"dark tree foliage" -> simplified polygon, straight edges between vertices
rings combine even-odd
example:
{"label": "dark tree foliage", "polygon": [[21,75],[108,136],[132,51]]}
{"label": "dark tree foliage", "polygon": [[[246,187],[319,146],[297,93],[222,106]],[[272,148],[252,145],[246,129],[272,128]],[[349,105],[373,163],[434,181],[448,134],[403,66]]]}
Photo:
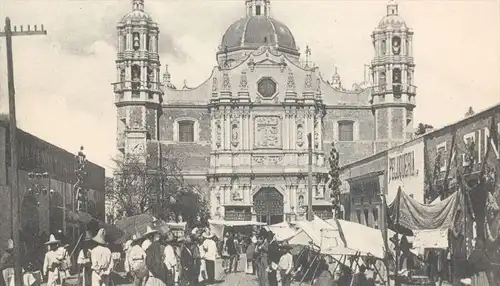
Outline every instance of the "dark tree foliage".
{"label": "dark tree foliage", "polygon": [[334,142],[332,142],[332,147],[330,152],[329,161],[329,182],[328,186],[330,190],[330,194],[336,215],[340,215],[340,188],[341,184],[340,177],[339,154],[335,147]]}
{"label": "dark tree foliage", "polygon": [[179,156],[167,152],[163,157],[161,166],[154,168],[148,167],[146,163],[141,158],[133,156],[128,156],[125,158],[114,159],[116,166],[113,179],[107,181],[106,192],[106,199],[113,208],[117,210],[117,215],[113,217],[114,220],[130,216],[146,213],[151,213],[163,220],[168,221],[178,221],[182,216],[182,220],[188,223],[196,221],[198,216],[203,216],[208,210],[207,203],[201,191],[197,186],[187,183],[182,176],[182,171],[180,164]]}
{"label": "dark tree foliage", "polygon": [[419,135],[425,134],[427,129],[432,128],[433,128],[433,126],[428,124],[420,123],[419,123],[416,131],[415,134],[416,135],[418,136]]}

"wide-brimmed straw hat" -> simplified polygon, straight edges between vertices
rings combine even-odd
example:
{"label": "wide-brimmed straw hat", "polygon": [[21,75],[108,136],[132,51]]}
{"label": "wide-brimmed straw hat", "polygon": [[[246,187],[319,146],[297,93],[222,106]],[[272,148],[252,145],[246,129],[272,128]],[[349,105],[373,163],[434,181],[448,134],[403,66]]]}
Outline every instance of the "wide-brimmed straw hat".
{"label": "wide-brimmed straw hat", "polygon": [[49,241],[46,242],[45,245],[59,244],[61,241],[56,239],[54,235],[52,233],[49,237]]}
{"label": "wide-brimmed straw hat", "polygon": [[147,226],[146,231],[143,235],[143,236],[147,236],[153,234],[158,233],[158,230],[154,229],[150,226]]}
{"label": "wide-brimmed straw hat", "polygon": [[106,244],[106,240],[105,239],[106,233],[105,229],[101,228],[98,232],[96,236],[92,239],[97,243],[105,245]]}
{"label": "wide-brimmed straw hat", "polygon": [[215,236],[215,234],[214,234],[209,231],[208,232],[204,232],[203,235],[204,238],[211,238]]}

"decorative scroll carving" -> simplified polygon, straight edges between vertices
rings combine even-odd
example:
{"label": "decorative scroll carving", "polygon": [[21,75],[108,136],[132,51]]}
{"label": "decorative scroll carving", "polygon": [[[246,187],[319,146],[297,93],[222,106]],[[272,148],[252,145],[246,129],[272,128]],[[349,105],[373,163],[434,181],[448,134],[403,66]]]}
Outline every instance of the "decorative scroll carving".
{"label": "decorative scroll carving", "polygon": [[283,72],[284,72],[285,69],[287,65],[284,58],[281,58],[279,66],[280,66],[280,71]]}
{"label": "decorative scroll carving", "polygon": [[245,90],[249,89],[248,88],[248,81],[247,77],[246,72],[242,72],[241,74],[240,81],[239,85],[240,89]]}
{"label": "decorative scroll carving", "polygon": [[304,127],[302,123],[299,123],[297,126],[297,144],[300,148],[301,147],[304,145]]}
{"label": "decorative scroll carving", "polygon": [[283,159],[283,157],[281,156],[255,156],[254,158],[253,156],[253,161],[255,164],[264,165],[276,165],[281,163]]}
{"label": "decorative scroll carving", "polygon": [[217,121],[216,124],[216,143],[217,147],[220,147],[221,145],[221,126],[219,121]]}
{"label": "decorative scroll carving", "polygon": [[226,90],[230,90],[231,88],[231,84],[229,76],[227,73],[228,72],[224,72],[223,76],[222,87],[221,89]]}
{"label": "decorative scroll carving", "polygon": [[212,92],[217,92],[218,90],[218,81],[217,77],[214,76],[213,78],[212,87]]}
{"label": "decorative scroll carving", "polygon": [[237,124],[233,124],[231,130],[231,142],[234,147],[237,147],[239,143],[239,126]]}
{"label": "decorative scroll carving", "polygon": [[304,85],[306,89],[311,89],[312,87],[312,74],[310,73],[306,75],[305,81],[305,85]]}
{"label": "decorative scroll carving", "polygon": [[296,86],[295,82],[294,75],[291,71],[288,75],[287,84],[287,90],[295,90]]}
{"label": "decorative scroll carving", "polygon": [[253,59],[249,59],[248,64],[249,67],[252,72],[255,70],[255,63]]}
{"label": "decorative scroll carving", "polygon": [[281,118],[278,116],[259,116],[255,118],[255,148],[281,148]]}

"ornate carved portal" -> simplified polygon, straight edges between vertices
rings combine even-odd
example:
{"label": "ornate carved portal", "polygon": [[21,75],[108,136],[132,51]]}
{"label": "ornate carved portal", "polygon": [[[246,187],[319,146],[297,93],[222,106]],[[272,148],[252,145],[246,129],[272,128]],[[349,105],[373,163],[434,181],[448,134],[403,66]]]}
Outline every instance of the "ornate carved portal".
{"label": "ornate carved portal", "polygon": [[284,201],[283,196],[276,188],[272,187],[264,187],[259,190],[253,197],[254,210],[257,215],[257,221],[262,222],[269,224],[273,224],[278,223],[283,221],[284,209]]}

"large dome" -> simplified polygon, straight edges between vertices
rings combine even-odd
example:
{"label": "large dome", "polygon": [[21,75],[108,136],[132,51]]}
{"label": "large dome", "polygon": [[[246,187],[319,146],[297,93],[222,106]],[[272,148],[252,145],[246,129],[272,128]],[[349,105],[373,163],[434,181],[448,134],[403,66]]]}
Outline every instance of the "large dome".
{"label": "large dome", "polygon": [[253,15],[234,22],[226,31],[222,38],[219,53],[225,52],[227,47],[227,52],[235,51],[241,49],[257,49],[263,46],[272,46],[284,52],[295,54],[299,54],[295,40],[289,28],[284,24],[265,15]]}

